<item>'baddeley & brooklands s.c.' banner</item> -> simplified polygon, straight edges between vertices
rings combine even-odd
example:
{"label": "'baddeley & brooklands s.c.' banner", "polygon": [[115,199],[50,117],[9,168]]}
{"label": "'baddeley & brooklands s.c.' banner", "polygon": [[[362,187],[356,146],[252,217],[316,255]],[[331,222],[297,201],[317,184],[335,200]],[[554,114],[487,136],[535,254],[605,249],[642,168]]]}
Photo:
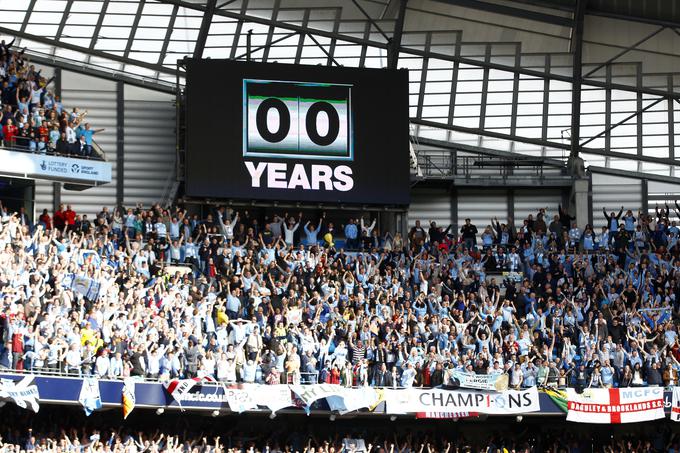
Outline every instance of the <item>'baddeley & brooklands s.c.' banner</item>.
{"label": "'baddeley & brooklands s.c.' banner", "polygon": [[187,67],[186,109],[186,190],[188,196],[374,204],[407,204],[409,195],[408,72],[403,70],[368,69],[259,63],[227,60],[188,60]]}

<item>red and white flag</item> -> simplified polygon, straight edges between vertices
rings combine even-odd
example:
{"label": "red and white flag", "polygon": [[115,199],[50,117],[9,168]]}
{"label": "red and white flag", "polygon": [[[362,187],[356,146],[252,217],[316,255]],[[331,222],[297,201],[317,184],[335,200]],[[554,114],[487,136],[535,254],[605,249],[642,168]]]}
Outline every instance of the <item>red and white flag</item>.
{"label": "red and white flag", "polygon": [[640,422],[664,418],[664,408],[663,387],[642,387],[640,388],[595,389],[585,389],[580,395],[572,388],[567,389],[567,421],[586,423],[613,424]]}
{"label": "red and white flag", "polygon": [[166,390],[181,407],[181,402],[186,394],[188,394],[191,389],[197,385],[206,382],[215,382],[214,378],[207,376],[201,378],[197,377],[186,379],[175,379],[168,381],[163,384]]}
{"label": "red and white flag", "polygon": [[670,416],[671,421],[680,422],[680,387],[673,387],[672,392],[672,404]]}

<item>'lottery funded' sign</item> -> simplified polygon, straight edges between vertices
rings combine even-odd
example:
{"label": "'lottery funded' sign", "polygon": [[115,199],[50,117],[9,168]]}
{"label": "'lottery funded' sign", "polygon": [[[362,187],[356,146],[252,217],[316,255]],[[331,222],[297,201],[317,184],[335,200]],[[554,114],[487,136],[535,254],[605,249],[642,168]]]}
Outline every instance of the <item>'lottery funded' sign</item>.
{"label": "'lottery funded' sign", "polygon": [[397,414],[423,412],[433,413],[468,412],[497,415],[507,415],[527,413],[540,411],[539,396],[537,389],[534,387],[520,391],[509,390],[501,393],[480,391],[470,391],[460,390],[452,391],[433,389],[386,390],[386,413],[391,414]]}
{"label": "'lottery funded' sign", "polygon": [[2,173],[31,176],[37,178],[56,178],[65,180],[92,183],[111,183],[111,164],[107,162],[59,156],[49,156],[41,154],[28,153],[5,150],[0,150],[0,162],[2,162]]}

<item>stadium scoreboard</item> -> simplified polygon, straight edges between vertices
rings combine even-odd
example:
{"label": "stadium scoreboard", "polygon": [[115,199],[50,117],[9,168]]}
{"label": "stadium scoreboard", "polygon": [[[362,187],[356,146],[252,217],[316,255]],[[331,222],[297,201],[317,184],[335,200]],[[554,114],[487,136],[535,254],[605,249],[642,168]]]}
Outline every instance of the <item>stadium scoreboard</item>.
{"label": "stadium scoreboard", "polygon": [[260,63],[228,60],[188,60],[186,68],[186,192],[188,196],[243,199],[370,204],[409,204],[408,72],[404,70],[369,69]]}

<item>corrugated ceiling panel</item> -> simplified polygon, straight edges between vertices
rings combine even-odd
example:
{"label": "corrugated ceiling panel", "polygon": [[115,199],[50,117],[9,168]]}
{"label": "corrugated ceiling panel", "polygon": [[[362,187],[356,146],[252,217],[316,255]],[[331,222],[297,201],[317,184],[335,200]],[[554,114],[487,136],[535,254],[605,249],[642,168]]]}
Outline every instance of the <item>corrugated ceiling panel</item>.
{"label": "corrugated ceiling panel", "polygon": [[411,193],[411,201],[408,213],[408,220],[409,228],[415,225],[415,220],[420,220],[423,228],[428,229],[430,221],[434,221],[440,226],[446,227],[452,222],[451,213],[451,206],[452,200],[451,193],[444,189],[414,189]]}
{"label": "corrugated ceiling panel", "polygon": [[125,177],[124,198],[124,205],[133,205],[140,202],[147,206],[162,201],[169,189],[175,177],[176,142],[175,135],[175,117],[174,96],[136,87],[125,86],[124,123],[125,136],[124,141],[124,173]]}
{"label": "corrugated ceiling panel", "polygon": [[515,190],[514,197],[514,218],[516,227],[521,225],[522,221],[527,218],[529,214],[533,215],[535,220],[539,208],[546,208],[546,213],[545,224],[549,224],[553,216],[558,213],[558,209],[562,199],[561,191],[557,189],[541,189],[540,192],[533,190]]}
{"label": "corrugated ceiling panel", "polygon": [[[53,210],[53,197],[54,193],[52,181],[35,180],[35,203],[34,208],[35,214],[33,218],[37,219],[44,209],[47,209],[50,214]],[[52,77],[54,74],[54,68],[36,64],[37,69],[41,70],[41,75],[48,78]],[[49,88],[54,90],[54,85],[50,85]]]}
{"label": "corrugated ceiling panel", "polygon": [[499,220],[508,218],[507,192],[503,191],[471,190],[458,190],[458,227],[464,224],[466,218],[470,218],[472,224],[476,225],[480,235],[486,227],[491,224],[491,219],[497,216]]}
{"label": "corrugated ceiling panel", "polygon": [[615,211],[617,214],[623,205],[624,210],[632,209],[637,218],[637,212],[642,208],[642,203],[641,180],[594,173],[592,176],[592,196],[593,226],[597,229],[606,225],[606,220],[602,212],[603,206],[608,212]]}
{"label": "corrugated ceiling panel", "polygon": [[87,110],[88,114],[85,121],[90,123],[92,128],[96,129],[105,128],[105,131],[96,135],[95,140],[104,151],[108,161],[112,166],[112,183],[100,187],[90,188],[81,192],[62,190],[62,203],[70,204],[77,213],[92,216],[99,212],[103,206],[114,207],[116,199],[116,147],[117,131],[116,108],[116,86],[115,82],[62,70],[62,97],[64,105],[69,111],[75,106],[79,107],[81,111]]}

